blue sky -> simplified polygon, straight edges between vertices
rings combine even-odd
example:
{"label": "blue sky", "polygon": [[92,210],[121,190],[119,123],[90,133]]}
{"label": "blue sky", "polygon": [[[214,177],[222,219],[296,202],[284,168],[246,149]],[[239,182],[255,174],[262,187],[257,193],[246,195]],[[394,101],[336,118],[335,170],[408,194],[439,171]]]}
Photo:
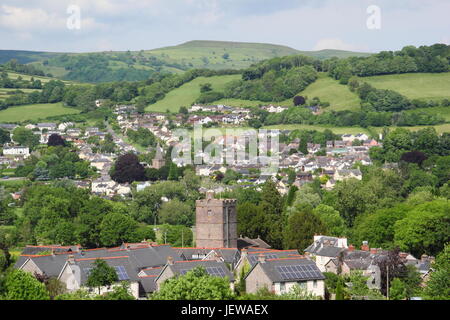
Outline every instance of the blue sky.
{"label": "blue sky", "polygon": [[[375,52],[383,50],[397,50],[406,45],[426,45],[450,42],[450,0],[445,0],[0,0],[0,49],[11,49],[65,52],[80,52],[112,50],[134,50],[149,49],[178,44],[191,40],[215,40],[260,42],[286,45],[300,50],[335,49]],[[81,30],[67,29],[67,9],[69,5],[78,5],[81,13]],[[381,29],[371,30],[367,28],[366,22],[369,17],[367,7],[377,5],[381,11]]]}

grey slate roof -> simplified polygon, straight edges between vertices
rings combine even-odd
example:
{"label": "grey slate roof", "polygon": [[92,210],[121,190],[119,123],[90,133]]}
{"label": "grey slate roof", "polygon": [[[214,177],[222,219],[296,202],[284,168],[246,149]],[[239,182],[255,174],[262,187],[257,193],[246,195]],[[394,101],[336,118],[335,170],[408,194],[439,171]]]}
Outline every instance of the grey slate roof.
{"label": "grey slate roof", "polygon": [[261,254],[262,255],[267,259],[273,259],[292,258],[298,256],[299,256],[299,252],[296,250],[283,250],[285,251],[277,250],[268,250],[266,251],[260,251],[248,252],[247,255],[247,259],[252,267],[258,263],[258,258]]}
{"label": "grey slate roof", "polygon": [[305,252],[311,253],[320,256],[332,257],[336,257],[340,254],[339,253],[345,250],[344,248],[337,247],[338,239],[338,238],[333,237],[329,237],[323,236],[318,240],[305,249]]}
{"label": "grey slate roof", "polygon": [[[176,262],[172,265],[166,265],[166,267],[170,268],[173,273],[177,275],[181,275],[197,267],[202,267],[209,273],[207,268],[218,268],[222,269],[226,277],[230,278],[230,281],[234,281],[234,277],[233,273],[231,273],[227,267],[224,262],[212,260],[204,260],[200,261],[186,261]],[[215,275],[210,273],[210,275]]]}

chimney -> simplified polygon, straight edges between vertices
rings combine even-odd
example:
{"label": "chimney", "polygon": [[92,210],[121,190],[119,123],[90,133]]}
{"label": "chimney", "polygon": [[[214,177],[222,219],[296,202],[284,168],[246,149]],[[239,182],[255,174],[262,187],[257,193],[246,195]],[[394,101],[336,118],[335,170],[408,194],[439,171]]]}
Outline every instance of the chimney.
{"label": "chimney", "polygon": [[348,248],[349,252],[353,252],[355,249],[355,247],[351,244]]}
{"label": "chimney", "polygon": [[428,255],[424,254],[421,256],[421,262],[426,262],[428,259]]}
{"label": "chimney", "polygon": [[375,248],[371,248],[370,251],[371,254],[377,254],[377,249]]}
{"label": "chimney", "polygon": [[368,245],[368,241],[363,241],[361,248],[362,251],[369,251],[370,249]]}
{"label": "chimney", "polygon": [[223,262],[222,257],[220,254],[216,253],[215,256],[215,261],[218,262]]}
{"label": "chimney", "polygon": [[55,251],[53,247],[51,250],[51,255],[54,256],[55,256]]}
{"label": "chimney", "polygon": [[266,262],[266,258],[265,255],[261,254],[258,256],[258,262],[260,263],[264,263]]}
{"label": "chimney", "polygon": [[174,260],[173,257],[169,256],[167,259],[167,262],[169,265],[173,265],[174,264]]}
{"label": "chimney", "polygon": [[75,262],[74,255],[69,255],[68,258],[68,263],[72,265],[76,263]]}

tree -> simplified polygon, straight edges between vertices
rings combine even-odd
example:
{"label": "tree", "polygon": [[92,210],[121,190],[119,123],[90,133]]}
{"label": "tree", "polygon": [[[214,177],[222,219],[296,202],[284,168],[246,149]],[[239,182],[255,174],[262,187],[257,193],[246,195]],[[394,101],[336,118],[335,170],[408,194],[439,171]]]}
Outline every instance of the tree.
{"label": "tree", "polygon": [[397,278],[395,278],[391,283],[390,289],[389,292],[389,296],[390,300],[404,300],[406,297],[406,287],[404,283],[401,279]]}
{"label": "tree", "polygon": [[352,231],[352,238],[355,243],[360,243],[363,241],[367,241],[374,247],[378,247],[388,249],[394,247],[394,239],[395,231],[394,227],[396,222],[404,218],[411,208],[403,203],[392,208],[379,210],[373,213],[364,214],[357,218],[355,225]]}
{"label": "tree", "polygon": [[426,286],[424,290],[424,298],[430,300],[450,300],[450,245],[448,242],[444,248],[442,252],[436,257],[436,261],[432,265],[432,272]]}
{"label": "tree", "polygon": [[101,243],[105,246],[111,246],[119,245],[125,242],[131,242],[140,241],[144,239],[137,239],[137,232],[136,234],[137,223],[134,219],[124,214],[116,212],[111,212],[104,217],[101,223],[100,228],[100,237]]}
{"label": "tree", "polygon": [[98,259],[93,263],[93,268],[91,269],[87,280],[86,285],[91,288],[97,288],[100,294],[101,287],[109,286],[118,281],[119,280],[116,272],[114,268],[109,266],[104,260]]}
{"label": "tree", "polygon": [[263,239],[267,239],[268,235],[270,231],[270,226],[268,226],[268,221],[267,216],[262,207],[249,202],[245,202],[237,205],[238,234],[253,238],[261,237]]}
{"label": "tree", "polygon": [[276,187],[275,183],[269,178],[263,186],[261,194],[261,205],[266,214],[270,214],[281,215],[283,208],[283,203],[282,198]]}
{"label": "tree", "polygon": [[5,283],[5,287],[6,291],[5,298],[7,300],[49,300],[50,298],[49,293],[48,293],[44,284],[40,282],[31,274],[21,270],[13,270],[8,273],[6,277]]}
{"label": "tree", "polygon": [[403,262],[399,254],[400,252],[399,248],[394,248],[385,255],[379,257],[375,263],[379,267],[380,271],[381,283],[381,293],[386,296],[388,289],[391,285],[392,279],[404,277],[407,271],[406,267]]}
{"label": "tree", "polygon": [[115,181],[119,183],[130,183],[136,181],[145,181],[145,168],[141,165],[137,156],[133,154],[129,153],[121,156],[117,159],[111,174],[111,178]]}
{"label": "tree", "polygon": [[295,96],[293,99],[294,106],[304,105],[306,103],[306,99],[302,96]]}
{"label": "tree", "polygon": [[394,238],[395,244],[399,246],[402,250],[409,252],[416,256],[421,256],[422,254],[435,255],[444,249],[444,244],[449,241],[450,217],[450,203],[445,200],[437,200],[414,207],[414,209],[407,213],[405,218],[396,222],[394,226],[395,234]]}
{"label": "tree", "polygon": [[344,285],[343,280],[339,278],[337,282],[336,289],[336,296],[335,300],[343,300],[345,299],[344,290]]}
{"label": "tree", "polygon": [[39,145],[39,136],[34,134],[33,131],[30,130],[23,127],[19,127],[15,129],[14,129],[13,133],[13,137],[12,137],[14,141],[21,145],[29,147],[30,149],[34,149],[35,147]]}
{"label": "tree", "polygon": [[201,267],[197,267],[183,275],[168,279],[162,285],[159,291],[149,297],[153,300],[232,300],[234,296],[230,288],[229,279],[211,276]]}
{"label": "tree", "polygon": [[105,293],[104,295],[98,296],[96,300],[135,300],[135,297],[131,294],[130,289],[130,284],[127,282],[123,282],[119,285],[114,287],[112,291]]}
{"label": "tree", "polygon": [[364,276],[361,271],[351,271],[349,277],[350,286],[348,292],[352,300],[383,300],[384,298],[378,291],[369,289],[367,285],[367,281],[368,277]]}
{"label": "tree", "polygon": [[212,84],[210,83],[205,83],[200,85],[200,92],[203,93],[209,92],[212,91]]}
{"label": "tree", "polygon": [[59,135],[57,134],[51,134],[49,138],[47,144],[49,146],[65,146],[66,144],[65,140]]}
{"label": "tree", "polygon": [[284,234],[284,245],[285,249],[297,249],[302,251],[310,245],[315,234],[326,234],[326,228],[322,221],[313,213],[311,207],[303,207],[291,212]]}
{"label": "tree", "polygon": [[427,156],[422,152],[418,151],[410,151],[412,152],[407,152],[402,155],[400,160],[403,161],[410,163],[415,163],[421,166],[424,161],[427,160]]}
{"label": "tree", "polygon": [[312,211],[321,219],[328,231],[328,235],[336,237],[341,237],[346,236],[347,230],[344,219],[340,216],[339,212],[335,210],[331,207],[323,204],[320,204]]}
{"label": "tree", "polygon": [[192,226],[194,219],[194,212],[190,205],[177,199],[174,199],[167,202],[163,203],[160,209],[159,214],[159,221],[162,223],[166,223],[174,225],[179,225]]}
{"label": "tree", "polygon": [[10,136],[9,132],[1,128],[0,129],[0,145],[10,142]]}

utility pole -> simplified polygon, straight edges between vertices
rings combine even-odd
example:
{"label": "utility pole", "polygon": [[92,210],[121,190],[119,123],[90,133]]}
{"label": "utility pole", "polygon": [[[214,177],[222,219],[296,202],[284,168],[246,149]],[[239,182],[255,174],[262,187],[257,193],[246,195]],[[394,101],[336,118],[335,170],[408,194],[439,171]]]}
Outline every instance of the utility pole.
{"label": "utility pole", "polygon": [[389,265],[386,266],[387,272],[387,284],[386,282],[387,290],[387,300],[389,300]]}

